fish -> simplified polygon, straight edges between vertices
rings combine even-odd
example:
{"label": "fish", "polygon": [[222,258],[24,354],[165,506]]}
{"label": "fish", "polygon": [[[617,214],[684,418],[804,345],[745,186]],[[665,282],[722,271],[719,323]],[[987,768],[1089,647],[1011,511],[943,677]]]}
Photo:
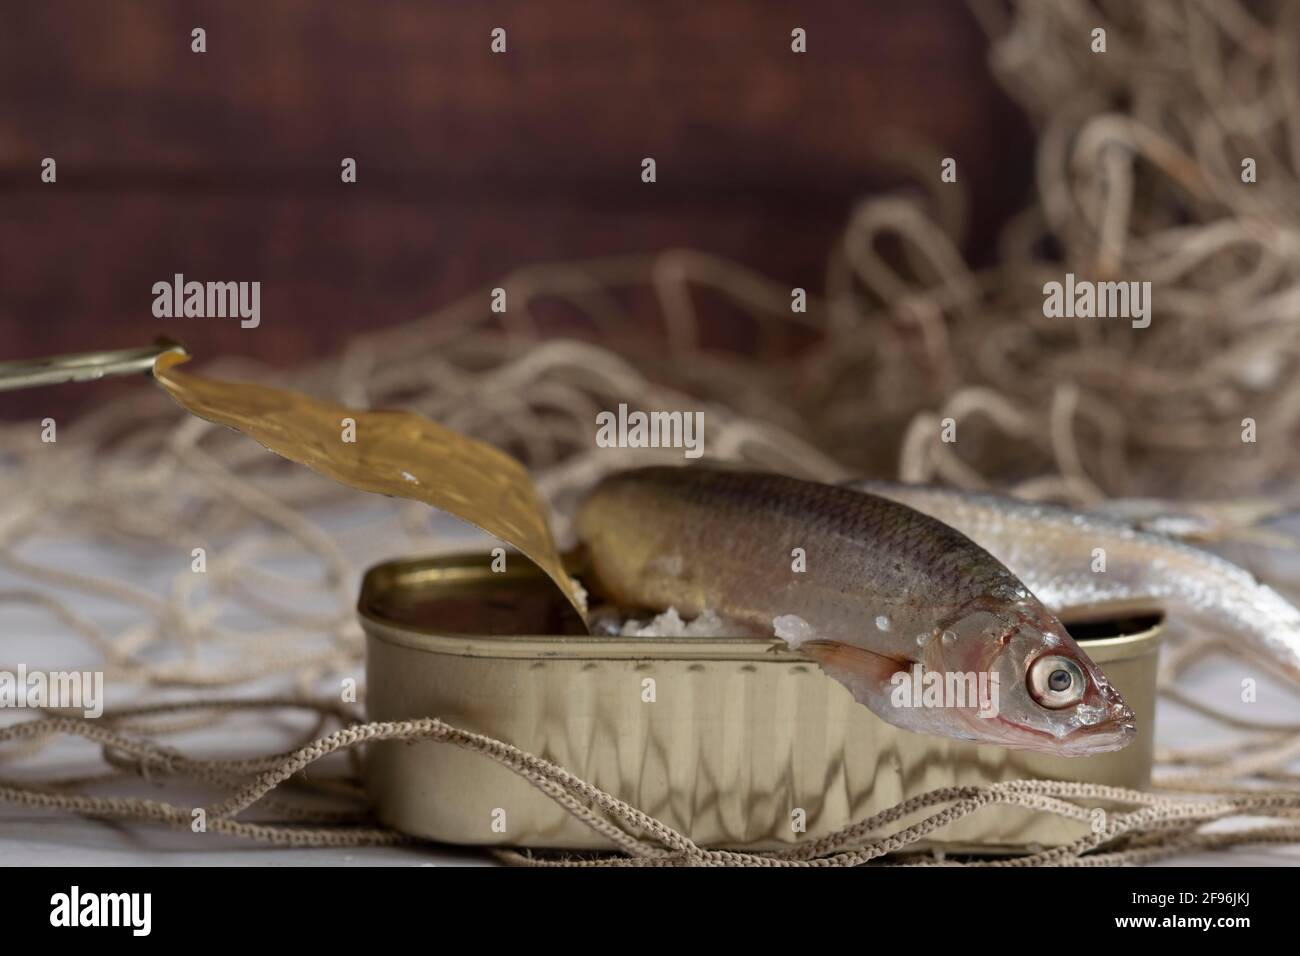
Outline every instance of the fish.
{"label": "fish", "polygon": [[1124,509],[1112,508],[1110,513],[1083,512],[1056,504],[1033,502],[996,494],[873,480],[857,480],[841,486],[875,497],[883,497],[924,513],[962,532],[1010,568],[1041,601],[1058,613],[1084,605],[1096,609],[1107,605],[1144,607],[1164,613],[1174,627],[1227,638],[1248,655],[1292,683],[1300,684],[1300,609],[1247,570],[1210,551],[1122,516]]}
{"label": "fish", "polygon": [[[758,636],[780,634],[797,653],[811,659],[881,719],[905,730],[1063,756],[1081,756],[1121,749],[1136,737],[1135,716],[1122,697],[1048,609],[1001,562],[957,530],[914,509],[877,495],[775,474],[704,466],[669,467],[617,471],[598,482],[580,502],[574,521],[586,589],[615,606],[662,611],[673,606],[683,617],[712,612]],[[908,686],[941,686],[943,693],[912,695]],[[985,697],[974,687],[997,688]]]}

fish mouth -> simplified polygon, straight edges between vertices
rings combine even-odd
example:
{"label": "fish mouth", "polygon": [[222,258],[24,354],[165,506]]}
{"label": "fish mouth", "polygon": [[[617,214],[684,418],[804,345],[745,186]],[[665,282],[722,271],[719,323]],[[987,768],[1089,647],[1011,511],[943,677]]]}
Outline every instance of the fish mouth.
{"label": "fish mouth", "polygon": [[1135,741],[1137,736],[1136,718],[1126,705],[1103,723],[1077,728],[1064,735],[1058,735],[1046,730],[1024,725],[1012,719],[1000,716],[994,720],[1006,731],[995,739],[978,741],[1013,750],[1029,751],[1050,756],[1073,758],[1089,756],[1122,750]]}
{"label": "fish mouth", "polygon": [[1083,756],[1118,751],[1126,748],[1136,740],[1138,726],[1130,712],[1128,719],[1119,723],[1114,723],[1083,729],[1075,732],[1064,740],[1064,747],[1058,751],[1067,756]]}
{"label": "fish mouth", "polygon": [[[1082,724],[1062,734],[1028,724],[1002,714],[992,719],[980,718],[978,723],[983,725],[984,734],[978,742],[1012,750],[1027,750],[1053,757],[1090,757],[1094,754],[1109,753],[1126,748],[1138,738],[1138,720],[1126,704],[1110,705],[1108,716],[1096,723]],[[989,723],[995,724],[996,731],[988,735]]]}
{"label": "fish mouth", "polygon": [[1104,718],[1094,723],[1085,723],[1063,738],[1064,752],[1074,755],[1112,752],[1124,749],[1137,738],[1137,719],[1134,712],[1099,667],[1090,661],[1089,675],[1096,697],[1085,698],[1091,708],[1102,709]]}

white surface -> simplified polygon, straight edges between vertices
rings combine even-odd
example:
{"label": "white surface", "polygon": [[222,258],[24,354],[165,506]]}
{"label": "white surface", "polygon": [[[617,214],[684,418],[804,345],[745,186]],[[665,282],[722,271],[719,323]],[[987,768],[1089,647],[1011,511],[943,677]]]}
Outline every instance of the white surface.
{"label": "white surface", "polygon": [[[177,831],[151,824],[100,822],[0,804],[0,864],[129,866],[134,865],[285,865],[340,866],[377,865],[469,865],[491,863],[487,855],[473,850],[433,847],[326,849],[275,849],[230,838]],[[83,643],[69,637],[66,627],[46,615],[0,603],[0,668],[12,669],[20,661],[34,670],[93,666],[93,659]],[[126,566],[118,552],[106,553],[73,541],[23,551],[24,557],[96,574],[121,573],[162,596],[178,560],[188,563],[189,542],[178,542],[175,551],[134,556]],[[186,750],[210,756],[263,754],[291,746],[311,731],[303,715],[242,717],[219,733],[186,738]],[[23,780],[103,771],[97,748],[83,742],[59,743],[34,758],[0,758],[0,777]],[[1189,685],[1208,704],[1240,712],[1239,689],[1244,670],[1236,664],[1207,665],[1195,672]],[[1161,745],[1205,745],[1225,733],[1210,722],[1162,702],[1157,734]],[[1239,865],[1300,865],[1300,847],[1265,847],[1179,858],[1170,864]],[[1259,700],[1247,712],[1251,718],[1294,722],[1297,699],[1279,687],[1261,686]],[[120,606],[96,599],[76,598],[77,610],[115,631],[132,623],[131,614]],[[134,780],[128,787],[95,793],[144,795],[188,806],[203,801],[199,794]],[[367,531],[368,550],[392,555],[428,549],[428,542],[410,541],[393,526],[386,537]],[[448,519],[434,519],[431,527],[440,534],[443,548],[476,541]],[[29,587],[31,583],[0,568],[0,590]],[[108,687],[108,704],[121,704],[133,691]],[[361,502],[357,506],[373,519],[376,508],[396,508],[388,502]],[[31,713],[0,712],[0,724],[30,719]],[[272,680],[258,690],[264,693],[277,687]]]}

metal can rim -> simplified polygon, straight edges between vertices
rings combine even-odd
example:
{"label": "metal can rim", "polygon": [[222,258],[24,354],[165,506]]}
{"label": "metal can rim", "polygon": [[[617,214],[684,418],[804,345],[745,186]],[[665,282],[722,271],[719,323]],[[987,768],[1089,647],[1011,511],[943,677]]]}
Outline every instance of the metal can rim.
{"label": "metal can rim", "polygon": [[[374,610],[384,598],[398,590],[438,584],[471,583],[497,579],[540,579],[545,575],[519,555],[504,573],[492,572],[477,554],[471,563],[464,552],[389,560],[371,567],[364,575],[356,609],[366,631],[377,639],[434,653],[476,657],[499,658],[618,660],[635,659],[739,660],[817,665],[812,660],[788,649],[780,639],[743,637],[624,638],[592,635],[486,635],[450,632],[391,622]],[[1135,633],[1085,640],[1080,643],[1097,664],[1156,653],[1164,632],[1163,620]],[[1096,620],[1099,615],[1096,608],[1079,608],[1062,616],[1067,620]],[[1147,610],[1142,605],[1118,608],[1132,612]]]}

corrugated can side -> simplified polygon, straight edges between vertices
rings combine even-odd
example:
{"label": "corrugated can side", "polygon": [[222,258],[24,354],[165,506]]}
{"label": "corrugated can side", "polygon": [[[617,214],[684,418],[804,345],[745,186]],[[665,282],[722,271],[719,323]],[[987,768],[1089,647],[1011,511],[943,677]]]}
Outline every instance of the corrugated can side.
{"label": "corrugated can side", "polygon": [[[441,634],[394,611],[438,596],[492,588],[550,587],[537,571],[519,560],[506,574],[492,574],[482,556],[389,562],[368,572],[359,605],[367,639],[367,710],[373,721],[432,717],[501,739],[547,759],[641,809],[707,847],[778,848],[813,840],[931,789],[1025,778],[1077,780],[1137,788],[1148,786],[1152,757],[1158,628],[1084,644],[1137,714],[1139,737],[1119,752],[1069,760],[918,735],[888,725],[854,700],[842,686],[774,639],[634,639],[609,637]],[[487,758],[446,744],[387,742],[372,745],[367,752],[367,783],[380,819],[399,830],[445,842],[576,849],[608,849],[606,842],[525,781]],[[938,831],[929,843],[957,849],[1012,850],[1064,844],[1086,834],[1090,823],[994,805]]]}

